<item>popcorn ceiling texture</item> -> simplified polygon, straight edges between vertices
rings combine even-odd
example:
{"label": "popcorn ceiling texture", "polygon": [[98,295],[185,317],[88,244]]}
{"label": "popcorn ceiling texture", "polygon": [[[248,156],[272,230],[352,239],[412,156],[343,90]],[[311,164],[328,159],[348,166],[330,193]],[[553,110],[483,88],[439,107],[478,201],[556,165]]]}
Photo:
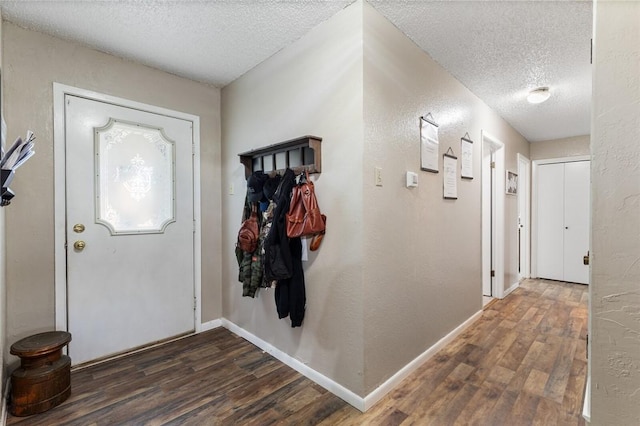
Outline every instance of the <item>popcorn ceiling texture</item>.
{"label": "popcorn ceiling texture", "polygon": [[99,50],[132,60],[198,81],[224,86],[269,57],[348,5],[353,0],[309,1],[186,1],[146,0],[112,2],[52,1],[46,2],[0,1],[4,18],[17,24],[65,39],[77,41]]}
{"label": "popcorn ceiling texture", "polygon": [[[554,2],[452,1],[370,0],[369,2],[434,59],[505,119],[530,141],[548,140],[590,134],[591,75],[590,56],[590,41],[592,34],[592,3],[583,1]],[[530,90],[542,86],[550,86],[553,96],[544,104],[532,105],[526,102],[526,96]]]}
{"label": "popcorn ceiling texture", "polygon": [[[374,7],[531,142],[589,134],[591,85],[590,48],[592,21],[592,1],[556,1],[552,2],[368,0]],[[262,0],[194,1],[184,0],[104,1],[41,1],[35,2],[0,0],[4,18],[22,26],[86,44],[96,49],[196,80],[223,87],[308,32],[312,28],[350,4],[354,0],[311,0],[289,1]],[[528,91],[539,86],[550,86],[553,94],[550,100],[540,105],[530,105],[524,100]]]}

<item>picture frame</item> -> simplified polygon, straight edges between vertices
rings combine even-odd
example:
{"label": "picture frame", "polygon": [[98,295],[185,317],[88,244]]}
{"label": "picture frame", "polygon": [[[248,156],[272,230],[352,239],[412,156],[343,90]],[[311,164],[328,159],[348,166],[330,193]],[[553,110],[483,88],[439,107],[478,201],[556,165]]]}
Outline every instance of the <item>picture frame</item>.
{"label": "picture frame", "polygon": [[421,162],[420,167],[421,170],[433,173],[439,173],[438,156],[439,151],[438,126],[434,120],[432,115],[429,112],[426,116],[420,117],[420,137],[421,141],[420,148],[420,158]]}
{"label": "picture frame", "polygon": [[473,180],[473,142],[470,138],[467,131],[464,137],[461,138],[461,179]]}
{"label": "picture frame", "polygon": [[518,175],[515,173],[511,171],[507,170],[506,173],[506,177],[505,188],[506,194],[511,195],[517,195],[518,191]]}

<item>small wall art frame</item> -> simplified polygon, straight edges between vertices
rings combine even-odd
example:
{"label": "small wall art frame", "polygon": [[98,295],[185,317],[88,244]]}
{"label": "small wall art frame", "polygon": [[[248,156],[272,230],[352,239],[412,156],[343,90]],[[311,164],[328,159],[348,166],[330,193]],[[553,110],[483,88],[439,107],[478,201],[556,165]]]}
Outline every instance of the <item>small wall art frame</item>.
{"label": "small wall art frame", "polygon": [[518,191],[518,175],[515,173],[511,171],[507,170],[506,173],[506,183],[505,181],[506,194],[511,195],[517,195]]}
{"label": "small wall art frame", "polygon": [[439,149],[438,130],[438,126],[430,112],[428,114],[420,118],[420,134],[421,138],[420,153],[421,162],[420,166],[421,170],[435,173],[439,173],[438,158]]}

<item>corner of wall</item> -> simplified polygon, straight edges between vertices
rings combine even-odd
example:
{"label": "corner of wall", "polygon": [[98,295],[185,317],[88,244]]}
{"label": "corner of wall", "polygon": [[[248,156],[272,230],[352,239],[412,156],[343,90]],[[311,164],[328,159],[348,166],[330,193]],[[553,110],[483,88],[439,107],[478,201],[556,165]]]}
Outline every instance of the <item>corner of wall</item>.
{"label": "corner of wall", "polygon": [[[6,309],[6,281],[5,272],[6,268],[5,264],[6,260],[5,255],[6,250],[5,235],[5,215],[4,208],[0,208],[0,398],[2,398],[2,411],[0,419],[0,424],[5,424],[6,408],[5,380],[7,367],[5,357],[6,335],[6,324],[7,320]],[[2,34],[2,26],[3,20],[1,10],[0,12],[0,119],[4,122],[4,104],[2,98],[4,96],[2,71],[3,65],[3,48],[4,46]]]}
{"label": "corner of wall", "polygon": [[[362,316],[363,282],[363,225],[361,219],[363,212],[362,176],[363,160],[362,1],[348,6],[230,84],[222,89],[222,187],[226,189],[222,202],[222,246],[226,248],[222,256],[223,300],[223,317],[252,335],[360,396],[364,395],[363,374],[363,321]],[[238,266],[232,249],[237,235],[246,187],[243,168],[238,159],[238,153],[303,136],[314,135],[322,138],[322,173],[312,176],[320,208],[327,217],[327,233],[318,252],[309,252],[309,260],[303,264],[306,293],[306,313],[302,328],[291,329],[288,319],[278,319],[272,290],[261,290],[255,299],[242,296],[241,285],[238,281]]]}
{"label": "corner of wall", "polygon": [[640,2],[624,2],[597,1],[594,5],[593,81],[591,149],[593,154],[591,166],[592,201],[591,228],[591,263],[589,352],[590,388],[590,419],[593,424],[640,424],[640,323],[637,316],[640,311],[640,213],[640,169],[637,164],[640,153],[637,132],[640,127],[640,28]]}

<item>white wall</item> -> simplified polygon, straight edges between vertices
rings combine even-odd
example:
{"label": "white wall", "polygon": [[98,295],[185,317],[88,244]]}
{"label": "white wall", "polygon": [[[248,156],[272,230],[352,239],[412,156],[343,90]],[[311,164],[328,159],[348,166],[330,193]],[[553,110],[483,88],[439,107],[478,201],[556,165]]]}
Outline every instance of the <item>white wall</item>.
{"label": "white wall", "polygon": [[638,140],[640,132],[640,23],[640,2],[627,2],[597,1],[595,7],[595,19],[591,148],[592,156],[592,239],[590,331],[591,423],[595,425],[640,425],[640,144]]}
{"label": "white wall", "polygon": [[537,160],[590,155],[590,135],[583,135],[574,137],[536,142],[531,143],[530,150],[530,160]]}
{"label": "white wall", "polygon": [[[485,130],[505,144],[506,169],[517,171],[516,153],[529,156],[529,143],[486,105],[419,48],[372,7],[365,2],[364,11],[364,178],[364,204],[365,390],[369,393],[396,372],[482,308],[481,251],[481,131]],[[442,154],[450,147],[460,159],[460,139],[467,131],[474,142],[474,180],[457,180],[458,200],[443,200]],[[419,117],[430,112],[439,125],[440,174],[420,171],[420,146]],[[505,196],[505,288],[517,281],[517,197]],[[419,173],[419,187],[410,189],[405,187],[405,171]],[[374,167],[382,167],[383,187],[374,185]]]}
{"label": "white wall", "polygon": [[[356,393],[363,396],[363,366],[362,305],[363,301],[362,262],[363,251],[362,144],[362,8],[352,6],[343,10],[311,31],[301,39],[278,53],[222,90],[223,167],[223,188],[235,187],[235,195],[224,194],[223,202],[223,315],[232,322]],[[245,193],[244,170],[239,161],[238,153],[309,134],[322,137],[322,173],[314,176],[320,209],[327,215],[327,232],[319,251],[310,253],[310,260],[304,265],[308,306],[302,328],[292,329],[289,319],[279,320],[275,308],[273,290],[260,290],[256,299],[242,297],[242,285],[237,281],[238,271],[234,250]]]}

